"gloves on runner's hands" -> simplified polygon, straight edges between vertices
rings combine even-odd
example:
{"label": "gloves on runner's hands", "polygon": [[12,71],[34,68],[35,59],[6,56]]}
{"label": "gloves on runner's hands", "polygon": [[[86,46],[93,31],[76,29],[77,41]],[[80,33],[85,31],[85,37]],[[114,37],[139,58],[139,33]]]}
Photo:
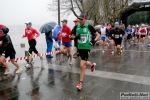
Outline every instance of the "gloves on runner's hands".
{"label": "gloves on runner's hands", "polygon": [[79,34],[75,36],[75,39],[81,39],[81,38],[80,34]]}
{"label": "gloves on runner's hands", "polygon": [[95,45],[97,41],[96,40],[92,40],[90,41],[92,46],[96,46]]}
{"label": "gloves on runner's hands", "polygon": [[74,37],[75,38],[70,37],[71,40],[76,39],[76,40],[81,39],[80,34],[79,34]]}

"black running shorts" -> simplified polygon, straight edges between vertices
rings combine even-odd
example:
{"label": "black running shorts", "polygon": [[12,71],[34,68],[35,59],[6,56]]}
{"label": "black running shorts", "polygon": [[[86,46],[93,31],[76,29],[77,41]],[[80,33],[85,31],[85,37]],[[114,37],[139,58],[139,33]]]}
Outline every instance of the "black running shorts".
{"label": "black running shorts", "polygon": [[114,39],[115,45],[118,46],[116,45],[121,45],[122,41],[122,38],[118,38],[120,39]]}
{"label": "black running shorts", "polygon": [[144,38],[145,36],[146,35],[141,35],[140,38]]}
{"label": "black running shorts", "polygon": [[81,60],[83,60],[87,61],[90,54],[90,50],[86,49],[78,49],[79,56],[81,57]]}
{"label": "black running shorts", "polygon": [[135,36],[137,36],[137,38],[139,38],[139,34]]}
{"label": "black running shorts", "polygon": [[131,34],[128,34],[127,39],[128,40],[130,40],[132,38]]}

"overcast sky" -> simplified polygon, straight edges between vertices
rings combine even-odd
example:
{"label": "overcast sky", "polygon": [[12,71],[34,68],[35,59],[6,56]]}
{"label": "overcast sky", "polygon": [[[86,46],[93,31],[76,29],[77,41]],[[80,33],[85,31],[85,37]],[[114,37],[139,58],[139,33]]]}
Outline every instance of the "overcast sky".
{"label": "overcast sky", "polygon": [[[48,3],[52,1],[53,0],[0,0],[0,23],[7,25],[25,25],[23,24],[27,21],[31,21],[31,22],[36,25],[40,25],[46,22],[51,21],[56,21],[57,23],[57,15],[54,16],[51,12],[52,11],[48,11],[47,6],[48,8]],[[71,15],[67,18],[65,18],[69,20],[73,20],[76,18],[72,15]],[[64,19],[63,17],[60,19]]]}

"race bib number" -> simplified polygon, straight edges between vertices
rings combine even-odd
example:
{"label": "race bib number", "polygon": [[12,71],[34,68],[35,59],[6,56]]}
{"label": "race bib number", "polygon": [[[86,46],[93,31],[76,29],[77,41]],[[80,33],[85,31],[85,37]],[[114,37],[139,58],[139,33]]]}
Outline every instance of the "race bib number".
{"label": "race bib number", "polygon": [[127,32],[127,34],[131,34],[131,32]]}
{"label": "race bib number", "polygon": [[115,38],[118,39],[119,37],[119,35],[115,35]]}
{"label": "race bib number", "polygon": [[80,40],[77,41],[80,43],[86,43],[87,39],[87,35],[80,35]]}

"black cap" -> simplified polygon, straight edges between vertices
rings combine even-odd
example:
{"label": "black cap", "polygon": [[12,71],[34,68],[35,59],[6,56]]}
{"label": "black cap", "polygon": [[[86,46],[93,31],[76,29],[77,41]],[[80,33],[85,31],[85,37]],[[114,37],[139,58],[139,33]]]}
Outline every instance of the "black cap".
{"label": "black cap", "polygon": [[9,29],[6,27],[5,27],[1,29],[5,35],[6,34],[9,32]]}
{"label": "black cap", "polygon": [[65,19],[60,22],[66,22],[67,24],[67,20]]}
{"label": "black cap", "polygon": [[78,15],[78,19],[82,19],[80,20],[86,19],[86,15],[82,14],[79,16]]}

